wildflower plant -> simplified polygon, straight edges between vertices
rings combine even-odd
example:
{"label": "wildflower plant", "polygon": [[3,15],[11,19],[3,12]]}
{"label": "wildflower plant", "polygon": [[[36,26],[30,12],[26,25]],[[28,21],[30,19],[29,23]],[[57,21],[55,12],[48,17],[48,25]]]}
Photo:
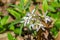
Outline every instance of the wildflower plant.
{"label": "wildflower plant", "polygon": [[[57,36],[58,32],[60,30],[60,27],[59,26],[60,26],[60,18],[59,17],[60,17],[60,10],[59,9],[60,9],[60,5],[59,4],[60,4],[60,1],[59,2],[57,0],[55,0],[52,2],[45,0],[43,1],[42,8],[43,9],[43,13],[42,10],[39,11],[38,5],[37,6],[35,5],[35,8],[32,10],[32,12],[30,12],[29,8],[30,8],[31,2],[32,2],[32,0],[20,0],[20,3],[18,5],[12,5],[12,4],[9,4],[9,6],[12,6],[10,8],[7,8],[7,10],[9,13],[10,14],[9,16],[5,16],[2,18],[2,17],[0,17],[0,33],[5,32],[6,30],[14,31],[14,33],[20,36],[23,34],[23,31],[22,31],[24,27],[27,27],[31,31],[33,30],[32,35],[36,37],[38,35],[38,33],[40,31],[41,28],[43,31],[46,31],[46,29],[45,28],[50,29],[50,33],[53,34],[54,37]],[[12,15],[15,19],[11,22],[10,23],[7,22],[9,18],[10,15]],[[8,33],[8,38],[9,40],[15,40],[15,38],[11,34]],[[41,12],[39,14],[35,13],[37,9],[38,11]],[[0,13],[0,15],[2,15],[2,13]],[[18,24],[19,26],[16,25]],[[51,28],[51,29],[50,28]],[[35,35],[36,35],[36,36]],[[10,39],[11,38],[11,39]]]}
{"label": "wildflower plant", "polygon": [[[32,12],[29,11],[30,2],[29,1],[27,2],[28,4],[25,4],[25,1],[23,0],[20,1],[20,4],[17,5],[10,5],[14,7],[13,9],[12,8],[9,8],[7,9],[9,13],[10,12],[10,14],[12,14],[17,19],[14,22],[11,23],[11,25],[9,27],[14,26],[15,24],[20,23],[20,31],[18,32],[21,37],[22,29],[23,27],[28,27],[31,30],[33,29],[33,30],[36,30],[36,34],[39,31],[39,29],[41,29],[42,28],[42,30],[44,30],[45,31],[45,27],[49,28],[51,26],[49,25],[49,21],[51,23],[52,27],[55,22],[56,19],[53,22],[54,16],[52,16],[52,14],[49,13],[52,11],[52,12],[55,12],[56,10],[55,8],[60,7],[60,6],[52,6],[55,5],[54,3],[55,3],[55,2],[50,3],[50,5],[48,5],[48,1],[46,0],[43,1],[43,10],[44,10],[44,13],[43,14],[40,14],[38,15],[37,13],[35,13],[36,10],[38,10],[36,6],[32,11]],[[59,3],[56,2],[56,5],[59,5]],[[14,30],[15,33],[17,32]],[[16,11],[18,11],[17,13]],[[55,15],[54,13],[53,15]],[[53,30],[53,28],[51,30]],[[51,31],[52,33],[53,31]],[[17,10],[15,11],[15,10]],[[51,18],[51,17],[53,17]],[[31,0],[30,0],[31,1]],[[16,8],[17,7],[17,8]],[[27,9],[28,9],[28,10]],[[58,15],[58,14],[57,14]],[[50,16],[51,16],[51,17]],[[58,17],[58,16],[57,16]],[[53,18],[53,19],[52,18]],[[52,22],[52,23],[51,22]]]}

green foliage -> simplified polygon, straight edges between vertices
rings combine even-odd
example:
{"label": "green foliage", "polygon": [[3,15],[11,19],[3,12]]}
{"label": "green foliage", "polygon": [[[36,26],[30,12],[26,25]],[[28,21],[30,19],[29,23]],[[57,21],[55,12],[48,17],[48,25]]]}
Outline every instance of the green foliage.
{"label": "green foliage", "polygon": [[20,0],[20,2],[19,7],[22,12],[24,9],[24,0]]}
{"label": "green foliage", "polygon": [[[13,30],[15,34],[21,35],[23,26],[23,24],[20,24],[20,28],[15,28],[14,25],[18,23],[20,23],[21,19],[24,17],[27,12],[29,12],[29,8],[31,1],[32,0],[20,0],[20,3],[17,5],[11,5],[11,4],[9,5],[15,8],[8,8],[7,11],[16,18],[13,22],[10,22],[12,23],[8,26],[9,30]],[[27,11],[27,9],[28,9],[28,10]]]}
{"label": "green foliage", "polygon": [[54,27],[50,30],[55,38],[56,38],[60,29],[60,17],[59,19],[60,15],[59,17],[60,12],[58,12],[54,14],[52,13],[49,15],[53,18],[55,19],[53,20],[56,20],[54,24]]}
{"label": "green foliage", "polygon": [[51,6],[54,7],[60,7],[60,3],[59,3],[56,1],[55,1],[51,3]]}
{"label": "green foliage", "polygon": [[[0,33],[2,33],[6,31],[6,28],[0,28]],[[2,27],[3,27],[3,26],[2,25]]]}
{"label": "green foliage", "polygon": [[7,23],[9,16],[5,16],[2,20],[1,18],[1,25],[3,25],[7,24]]}
{"label": "green foliage", "polygon": [[18,40],[14,37],[13,37],[9,32],[7,36],[8,38],[8,40]]}
{"label": "green foliage", "polygon": [[52,35],[56,38],[58,34],[58,33],[57,29],[55,27],[50,30],[52,33]]}
{"label": "green foliage", "polygon": [[58,15],[57,15],[53,13],[49,12],[48,15],[49,16],[55,19],[56,21],[56,19]]}
{"label": "green foliage", "polygon": [[6,9],[9,10],[7,11],[11,13],[9,14],[12,14],[16,19],[19,18],[20,18],[20,14],[11,8]]}
{"label": "green foliage", "polygon": [[43,3],[43,10],[46,12],[48,9],[48,5],[47,0],[44,0]]}
{"label": "green foliage", "polygon": [[49,10],[53,12],[57,11],[56,10],[53,6],[49,6]]}
{"label": "green foliage", "polygon": [[16,11],[16,8],[19,9],[17,11],[19,11],[21,13],[25,13],[24,10],[25,12],[27,8],[28,10],[31,2],[31,0],[20,0],[20,3],[17,5],[11,5],[10,3],[10,6],[13,6]]}
{"label": "green foliage", "polygon": [[0,33],[4,32],[6,29],[4,26],[5,25],[9,23],[7,23],[9,16],[5,16],[1,19],[0,20]]}
{"label": "green foliage", "polygon": [[[30,11],[29,10],[29,8],[31,1],[32,0],[28,0],[27,4],[25,6],[24,4],[24,0],[20,0],[20,3],[17,5],[11,5],[11,4],[9,5],[15,8],[8,8],[7,11],[17,19],[22,18],[24,15],[25,17],[26,12]],[[28,10],[27,11],[27,9],[28,9]]]}
{"label": "green foliage", "polygon": [[20,29],[18,28],[17,27],[14,31],[15,34],[19,35]]}
{"label": "green foliage", "polygon": [[14,31],[15,27],[14,25],[10,25],[9,30],[10,30]]}
{"label": "green foliage", "polygon": [[22,24],[21,23],[20,28],[19,32],[20,31],[19,33],[20,37],[22,33],[22,29],[24,25]]}
{"label": "green foliage", "polygon": [[55,38],[57,37],[58,33],[58,32],[60,29],[60,19],[58,20],[56,20],[56,21],[53,28],[50,30]]}
{"label": "green foliage", "polygon": [[60,19],[56,21],[55,24],[56,27],[59,31],[60,29]]}

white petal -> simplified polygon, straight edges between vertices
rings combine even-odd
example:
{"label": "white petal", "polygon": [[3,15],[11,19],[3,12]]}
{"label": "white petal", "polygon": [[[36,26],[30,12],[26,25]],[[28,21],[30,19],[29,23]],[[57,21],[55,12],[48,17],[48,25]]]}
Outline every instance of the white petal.
{"label": "white petal", "polygon": [[32,11],[32,15],[34,13],[35,9],[33,9]]}
{"label": "white petal", "polygon": [[24,21],[20,21],[20,23],[24,23]]}
{"label": "white petal", "polygon": [[44,30],[45,32],[45,30],[42,26],[42,30]]}
{"label": "white petal", "polygon": [[27,16],[30,16],[31,14],[29,12],[25,15]]}

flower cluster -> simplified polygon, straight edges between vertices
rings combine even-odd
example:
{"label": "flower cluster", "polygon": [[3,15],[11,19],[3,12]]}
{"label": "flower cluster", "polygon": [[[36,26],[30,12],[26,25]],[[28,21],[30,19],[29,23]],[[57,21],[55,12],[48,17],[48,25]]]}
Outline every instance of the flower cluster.
{"label": "flower cluster", "polygon": [[[44,29],[45,25],[41,23],[43,22],[41,20],[45,21],[45,23],[47,23],[51,21],[50,17],[45,15],[47,14],[47,11],[44,15],[44,18],[41,18],[42,15],[41,14],[37,15],[37,14],[33,12],[35,12],[35,8],[31,13],[29,12],[27,13],[25,17],[23,17],[23,22],[25,27],[26,26],[29,24],[29,28],[31,29],[31,28],[37,31],[41,28],[43,29],[41,30],[46,30]],[[21,20],[21,22],[22,22],[22,21]]]}

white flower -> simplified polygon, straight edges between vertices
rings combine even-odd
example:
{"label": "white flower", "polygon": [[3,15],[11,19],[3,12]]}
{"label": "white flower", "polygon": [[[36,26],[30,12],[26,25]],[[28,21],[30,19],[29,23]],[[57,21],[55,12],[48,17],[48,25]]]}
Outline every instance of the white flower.
{"label": "white flower", "polygon": [[25,20],[24,25],[25,27],[27,23],[27,20]]}
{"label": "white flower", "polygon": [[35,10],[34,8],[32,11],[32,14],[34,14]]}
{"label": "white flower", "polygon": [[30,27],[34,28],[34,24],[31,24]]}
{"label": "white flower", "polygon": [[34,13],[33,16],[36,16]]}
{"label": "white flower", "polygon": [[47,10],[46,13],[43,14],[43,15],[45,18],[48,12]]}
{"label": "white flower", "polygon": [[43,29],[45,31],[44,27],[42,27],[42,31]]}
{"label": "white flower", "polygon": [[20,23],[24,23],[24,21],[20,21]]}
{"label": "white flower", "polygon": [[28,25],[30,21],[30,20],[28,18],[27,23]]}
{"label": "white flower", "polygon": [[30,14],[29,12],[25,15],[29,17],[30,16],[32,15]]}
{"label": "white flower", "polygon": [[51,21],[50,17],[46,16],[45,19],[46,24],[49,20],[50,23]]}
{"label": "white flower", "polygon": [[44,20],[47,24],[48,20],[50,23],[51,20],[49,16],[46,16],[48,12],[47,10],[45,14],[44,12],[44,15],[43,15],[45,19]]}
{"label": "white flower", "polygon": [[40,23],[39,26],[42,27],[43,25],[44,24]]}
{"label": "white flower", "polygon": [[33,16],[29,16],[29,21],[32,17]]}
{"label": "white flower", "polygon": [[45,26],[41,23],[37,24],[40,26],[38,27],[37,27],[36,31],[38,32],[41,27],[43,31],[44,29],[45,31],[44,27]]}
{"label": "white flower", "polygon": [[33,20],[37,20],[34,18],[30,19]]}
{"label": "white flower", "polygon": [[23,17],[24,20],[27,20],[29,18],[27,17]]}

